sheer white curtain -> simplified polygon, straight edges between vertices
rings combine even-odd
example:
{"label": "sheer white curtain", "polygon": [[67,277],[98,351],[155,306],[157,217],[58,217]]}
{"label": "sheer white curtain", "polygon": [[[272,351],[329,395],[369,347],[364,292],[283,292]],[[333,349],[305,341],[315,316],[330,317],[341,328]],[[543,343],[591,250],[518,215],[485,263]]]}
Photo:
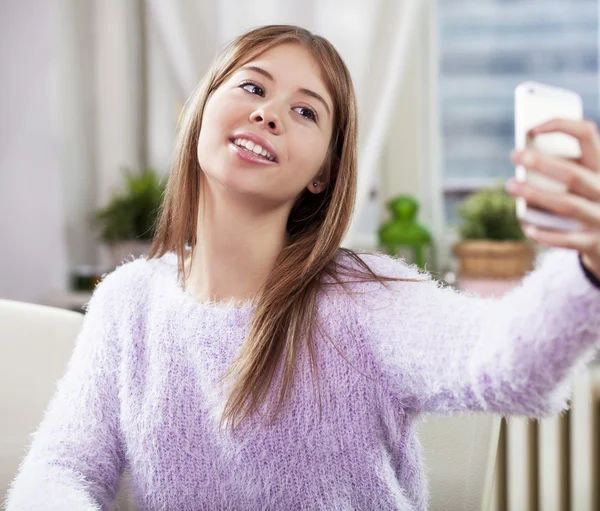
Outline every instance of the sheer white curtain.
{"label": "sheer white curtain", "polygon": [[[420,173],[420,183],[413,192],[421,197],[422,209],[430,224],[441,222],[436,211],[440,211],[429,192],[435,179],[428,179],[428,175],[437,173],[435,166],[403,169],[382,157],[389,142],[390,133],[401,133],[402,120],[394,117],[404,87],[410,90],[410,82],[416,80],[427,87],[428,76],[404,77],[411,55],[417,54],[422,58],[429,58],[428,47],[424,48],[421,28],[430,22],[431,2],[420,0],[389,1],[378,0],[367,3],[359,0],[290,1],[260,0],[250,3],[228,0],[200,2],[149,0],[150,26],[162,49],[166,64],[174,80],[172,90],[184,100],[203,75],[219,47],[251,27],[269,23],[288,23],[300,25],[326,37],[335,45],[351,71],[357,92],[359,112],[359,187],[353,223],[344,242],[346,246],[375,245],[374,235],[381,216],[380,200],[369,192],[377,188],[383,173]],[[435,106],[430,94],[421,94],[417,99],[422,102],[421,115],[428,115]],[[387,194],[407,192],[401,181],[391,178]],[[427,119],[421,119],[419,137],[434,137]],[[430,151],[432,144],[423,144],[417,150]]]}
{"label": "sheer white curtain", "polygon": [[56,119],[58,112],[53,102],[59,87],[55,66],[60,35],[54,28],[56,0],[32,0],[28,2],[2,2],[0,41],[1,48],[0,63],[2,78],[0,84],[0,210],[0,297],[18,300],[37,299],[41,289],[56,285],[62,280],[62,274],[65,269],[65,248],[62,242],[64,234],[61,211],[60,159]]}
{"label": "sheer white curtain", "polygon": [[392,111],[382,155],[379,194],[382,219],[388,217],[384,207],[388,200],[400,194],[414,195],[420,205],[418,221],[432,231],[437,249],[437,266],[440,270],[451,265],[450,248],[457,235],[446,226],[443,208],[442,169],[442,158],[443,150],[440,123],[438,92],[439,62],[439,52],[437,18],[437,1],[423,1],[422,11],[415,21],[412,43],[407,56],[395,104]]}
{"label": "sheer white curtain", "polygon": [[55,0],[58,38],[57,51],[58,92],[56,106],[63,197],[61,214],[63,219],[68,269],[77,264],[101,264],[108,259],[104,249],[98,250],[96,233],[92,233],[90,219],[95,211],[106,204],[113,193],[123,186],[123,168],[139,169],[145,162],[144,84],[143,67],[140,57],[142,53],[143,3],[139,1],[105,0],[91,0],[87,3],[76,0]]}

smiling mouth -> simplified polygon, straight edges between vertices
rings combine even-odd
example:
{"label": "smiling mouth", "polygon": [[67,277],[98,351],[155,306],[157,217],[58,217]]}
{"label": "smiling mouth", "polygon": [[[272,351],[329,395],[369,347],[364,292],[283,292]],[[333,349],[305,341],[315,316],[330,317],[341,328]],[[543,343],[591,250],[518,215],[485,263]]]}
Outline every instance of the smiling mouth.
{"label": "smiling mouth", "polygon": [[237,148],[241,150],[245,151],[259,158],[261,158],[265,160],[266,161],[273,163],[277,163],[279,160],[275,157],[271,160],[244,147],[239,145],[235,144],[235,138],[229,138],[229,142]]}

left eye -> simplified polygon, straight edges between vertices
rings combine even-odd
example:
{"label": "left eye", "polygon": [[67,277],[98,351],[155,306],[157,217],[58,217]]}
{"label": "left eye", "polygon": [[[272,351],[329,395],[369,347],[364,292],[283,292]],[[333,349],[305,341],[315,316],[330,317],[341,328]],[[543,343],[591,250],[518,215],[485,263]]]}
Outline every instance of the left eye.
{"label": "left eye", "polygon": [[310,113],[310,115],[308,118],[306,115],[302,115],[305,117],[310,120],[315,121],[316,121],[316,114],[312,109],[305,107],[296,107],[299,109],[304,110]]}

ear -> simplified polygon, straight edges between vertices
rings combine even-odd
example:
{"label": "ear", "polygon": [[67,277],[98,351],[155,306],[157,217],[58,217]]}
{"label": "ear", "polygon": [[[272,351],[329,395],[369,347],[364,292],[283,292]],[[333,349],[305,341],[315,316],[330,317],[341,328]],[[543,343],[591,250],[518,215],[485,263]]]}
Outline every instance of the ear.
{"label": "ear", "polygon": [[307,187],[308,191],[314,194],[318,194],[322,192],[325,188],[325,183],[324,183],[317,177],[318,178],[313,178]]}
{"label": "ear", "polygon": [[310,182],[307,187],[310,192],[314,194],[318,194],[324,191],[329,181],[328,176],[328,172],[324,172],[323,167]]}

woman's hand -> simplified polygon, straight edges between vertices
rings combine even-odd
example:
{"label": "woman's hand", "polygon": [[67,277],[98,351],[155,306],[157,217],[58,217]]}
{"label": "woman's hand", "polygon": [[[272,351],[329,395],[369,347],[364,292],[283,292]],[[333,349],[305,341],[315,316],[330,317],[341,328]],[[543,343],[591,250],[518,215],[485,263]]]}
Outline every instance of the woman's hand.
{"label": "woman's hand", "polygon": [[515,164],[521,164],[530,170],[534,170],[564,183],[567,187],[566,192],[556,192],[544,190],[527,183],[520,183],[513,179],[507,180],[506,187],[508,194],[524,197],[530,206],[538,206],[559,215],[577,220],[582,224],[583,228],[581,232],[560,232],[527,225],[522,226],[526,236],[536,242],[551,246],[576,249],[581,253],[583,264],[600,280],[600,138],[597,125],[591,120],[579,120],[553,119],[530,130],[529,134],[534,136],[542,133],[561,132],[571,135],[579,140],[582,156],[574,161],[559,157],[546,155],[532,150],[518,151],[511,151],[511,161]]}

